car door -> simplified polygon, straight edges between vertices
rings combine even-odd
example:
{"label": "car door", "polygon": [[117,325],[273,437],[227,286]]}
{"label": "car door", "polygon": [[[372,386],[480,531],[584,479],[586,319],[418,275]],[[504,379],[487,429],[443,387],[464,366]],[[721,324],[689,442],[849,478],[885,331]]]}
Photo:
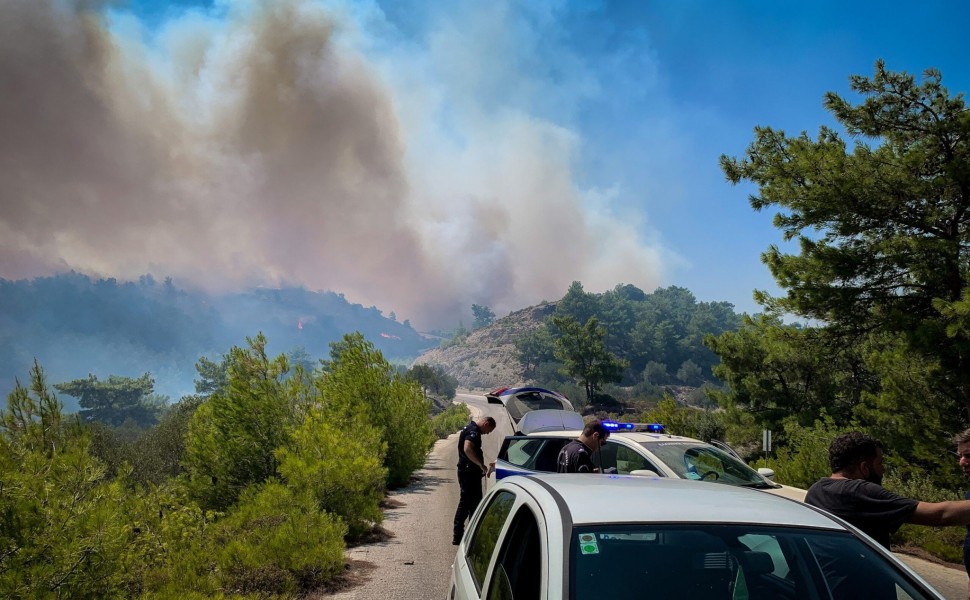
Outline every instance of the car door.
{"label": "car door", "polygon": [[534,435],[528,436],[521,435],[506,437],[497,457],[495,475],[497,481],[511,475],[538,472],[556,472],[558,454],[562,447],[572,439],[568,437],[540,436]]}
{"label": "car door", "polygon": [[[612,435],[608,440],[606,445],[598,452],[599,458],[594,454],[594,464],[606,473],[614,473],[624,475],[630,474],[636,471],[652,471],[658,476],[665,476],[664,471],[658,468],[651,459],[646,456],[641,446],[623,439],[616,435]],[[616,469],[611,472],[607,469]]]}
{"label": "car door", "polygon": [[459,549],[454,568],[451,598],[462,600],[537,600],[545,597],[549,570],[545,523],[540,511],[527,493],[506,488],[489,495],[482,509],[477,512]]}

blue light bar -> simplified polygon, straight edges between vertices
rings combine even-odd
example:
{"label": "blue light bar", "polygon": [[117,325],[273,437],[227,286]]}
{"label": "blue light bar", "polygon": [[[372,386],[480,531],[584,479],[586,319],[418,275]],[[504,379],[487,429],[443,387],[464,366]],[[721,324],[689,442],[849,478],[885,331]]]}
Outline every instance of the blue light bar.
{"label": "blue light bar", "polygon": [[663,425],[658,423],[654,423],[646,425],[646,431],[650,433],[664,433],[665,429]]}
{"label": "blue light bar", "polygon": [[636,424],[632,423],[623,423],[611,421],[602,421],[603,426],[610,430],[616,431],[617,430],[633,430]]}

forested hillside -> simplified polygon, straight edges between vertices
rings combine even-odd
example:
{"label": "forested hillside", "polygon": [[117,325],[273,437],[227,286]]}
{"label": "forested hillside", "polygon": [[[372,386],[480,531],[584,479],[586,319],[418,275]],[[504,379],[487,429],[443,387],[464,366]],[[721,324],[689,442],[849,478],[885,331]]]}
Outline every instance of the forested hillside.
{"label": "forested hillside", "polygon": [[329,344],[348,332],[359,331],[392,360],[410,360],[431,343],[415,331],[406,320],[403,324],[383,315],[379,309],[350,303],[338,293],[310,291],[302,288],[256,289],[225,295],[213,295],[177,287],[169,278],[161,282],[148,275],[133,283],[108,279],[96,280],[75,272],[56,276],[16,281],[0,280],[0,389],[12,390],[15,378],[27,372],[35,358],[45,367],[49,380],[55,383],[94,374],[103,378],[112,375],[137,377],[149,371],[156,382],[155,391],[175,399],[193,391],[194,366],[200,357],[218,358],[232,346],[261,331],[267,335],[273,352],[294,353],[313,361],[328,354]]}
{"label": "forested hillside", "polygon": [[[619,284],[603,294],[586,292],[580,282],[573,282],[562,299],[516,311],[483,327],[459,335],[418,358],[417,363],[439,365],[466,387],[488,388],[525,383],[545,385],[566,393],[579,407],[589,402],[613,404],[636,400],[658,400],[671,391],[695,390],[691,400],[702,405],[707,398],[700,388],[721,383],[712,372],[720,359],[704,342],[706,336],[737,330],[743,319],[728,302],[699,302],[689,290],[673,286],[647,293],[630,284]],[[594,398],[587,396],[584,383],[591,383]]]}

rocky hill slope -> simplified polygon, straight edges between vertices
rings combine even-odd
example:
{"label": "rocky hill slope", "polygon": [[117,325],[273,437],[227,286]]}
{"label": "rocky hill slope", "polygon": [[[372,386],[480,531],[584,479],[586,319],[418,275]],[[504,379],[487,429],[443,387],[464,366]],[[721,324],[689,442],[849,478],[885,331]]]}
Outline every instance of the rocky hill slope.
{"label": "rocky hill slope", "polygon": [[504,386],[513,386],[525,383],[522,366],[516,358],[515,341],[528,332],[540,326],[555,309],[557,303],[553,302],[527,308],[512,313],[506,317],[497,320],[488,326],[474,331],[459,343],[443,348],[432,349],[421,354],[413,363],[443,367],[446,372],[457,379],[461,388],[489,390]]}

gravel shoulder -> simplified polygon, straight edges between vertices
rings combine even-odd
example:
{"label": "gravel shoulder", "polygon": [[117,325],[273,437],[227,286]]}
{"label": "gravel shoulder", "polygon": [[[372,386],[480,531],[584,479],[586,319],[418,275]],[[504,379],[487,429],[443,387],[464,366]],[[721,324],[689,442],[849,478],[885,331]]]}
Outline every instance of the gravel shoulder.
{"label": "gravel shoulder", "polygon": [[446,597],[450,580],[450,570],[455,554],[451,541],[451,523],[458,501],[458,491],[453,456],[457,434],[446,439],[437,441],[423,469],[418,472],[410,485],[388,495],[383,526],[388,535],[381,541],[348,549],[347,554],[350,564],[347,575],[354,586],[334,594],[320,594],[314,598],[357,600],[386,600]]}

